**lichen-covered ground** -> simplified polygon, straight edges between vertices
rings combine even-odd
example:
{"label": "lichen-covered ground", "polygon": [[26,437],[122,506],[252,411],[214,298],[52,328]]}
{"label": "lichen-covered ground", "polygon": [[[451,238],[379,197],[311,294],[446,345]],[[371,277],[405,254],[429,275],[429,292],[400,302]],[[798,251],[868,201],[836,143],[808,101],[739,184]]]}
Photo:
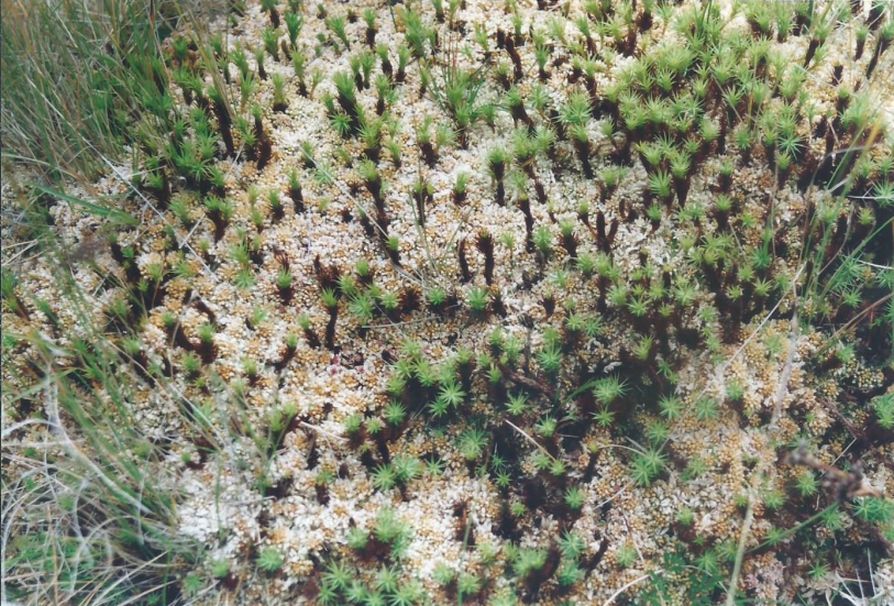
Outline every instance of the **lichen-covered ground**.
{"label": "lichen-covered ground", "polygon": [[[468,2],[278,4],[273,14],[252,3],[209,24],[221,36],[215,58],[190,45],[190,30],[164,41],[167,106],[133,126],[147,130],[144,146],[93,186],[68,186],[77,200],[111,201],[138,221],[126,227],[49,191],[37,196],[62,254],[38,253],[17,225],[4,230],[3,377],[4,453],[4,483],[26,473],[41,443],[50,457],[69,456],[51,444],[54,423],[77,427],[65,405],[60,418],[48,368],[71,378],[69,398],[92,393],[107,418],[125,419],[144,441],[128,452],[174,500],[176,533],[195,546],[196,558],[181,562],[162,601],[216,604],[717,604],[729,599],[756,604],[893,604],[894,368],[892,361],[894,198],[892,17],[875,2]],[[93,364],[100,338],[118,357],[104,369],[128,384],[124,394],[107,394]],[[34,202],[25,175],[4,174],[4,207]],[[27,541],[8,546],[13,576]]]}

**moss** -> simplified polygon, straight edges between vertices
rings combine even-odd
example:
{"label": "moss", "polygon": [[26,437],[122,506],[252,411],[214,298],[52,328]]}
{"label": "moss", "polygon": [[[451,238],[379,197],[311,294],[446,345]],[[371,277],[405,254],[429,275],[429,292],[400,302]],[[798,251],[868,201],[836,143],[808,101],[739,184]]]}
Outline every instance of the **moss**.
{"label": "moss", "polygon": [[[106,372],[84,343],[60,367],[85,395],[97,389],[121,410],[144,406],[145,381],[188,402],[218,401],[223,423],[191,406],[171,438],[189,441],[179,473],[200,473],[211,450],[226,459],[239,435],[252,438],[230,469],[250,470],[252,485],[274,503],[259,518],[264,544],[241,543],[214,593],[236,585],[257,592],[254,570],[292,582],[292,567],[273,566],[276,531],[296,495],[312,485],[324,519],[337,519],[307,556],[314,569],[296,577],[308,599],[332,603],[419,603],[418,564],[407,550],[410,516],[442,514],[439,487],[469,476],[471,501],[455,510],[473,566],[440,570],[440,599],[499,603],[607,599],[611,586],[593,588],[593,572],[609,548],[620,566],[639,566],[629,543],[584,545],[565,533],[579,516],[589,525],[594,484],[627,474],[630,491],[615,497],[630,513],[646,565],[668,571],[627,589],[632,601],[707,604],[723,599],[732,571],[733,541],[696,526],[692,510],[705,487],[736,483],[736,440],[774,428],[802,432],[821,448],[859,436],[866,476],[877,482],[876,446],[886,439],[891,414],[881,387],[890,377],[889,237],[891,155],[882,148],[890,134],[870,95],[889,51],[889,21],[874,3],[867,18],[751,2],[734,7],[648,2],[635,7],[596,1],[555,11],[505,2],[505,25],[490,33],[477,9],[458,2],[343,10],[264,1],[262,15],[234,5],[230,49],[222,35],[181,34],[123,62],[141,76],[134,106],[121,86],[96,115],[134,130],[117,134],[130,147],[135,175],[118,203],[143,219],[140,231],[108,225],[103,210],[31,192],[24,204],[42,247],[47,231],[69,238],[75,209],[116,232],[108,253],[89,254],[88,243],[58,265],[65,275],[100,276],[83,299],[102,311],[100,331],[126,358]],[[754,439],[759,456],[742,461],[749,474],[761,464],[760,549],[745,554],[746,567],[767,552],[804,578],[820,559],[842,575],[881,553],[872,533],[891,533],[883,504],[861,500],[840,507],[839,520],[807,512],[838,500],[813,469],[786,470],[777,451]],[[43,278],[31,279],[27,263],[3,280],[4,323],[15,323],[4,343],[5,384],[46,372],[46,352],[62,346],[64,334],[85,334]],[[764,379],[783,366],[793,342],[786,325],[796,316],[798,362],[788,389],[803,395],[771,426]],[[397,508],[377,518],[371,504],[357,503],[350,523],[332,509],[335,495],[366,480]],[[848,536],[799,533],[797,524],[843,526],[854,517]],[[104,376],[133,372],[137,388],[104,392]],[[671,499],[676,521],[641,514],[663,497]],[[704,447],[702,436],[720,431],[726,440],[723,455]],[[815,401],[844,402],[840,415],[819,414]],[[496,545],[487,563],[476,561],[476,543]],[[741,488],[725,491],[728,505],[745,509]],[[422,532],[414,545],[425,558],[435,548]],[[535,526],[564,531],[532,543]],[[491,525],[468,523],[479,512],[496,513]],[[53,335],[54,347],[30,349],[42,334]],[[166,463],[149,455],[139,465],[164,470]],[[365,250],[352,272],[343,254]],[[370,567],[384,559],[394,566],[376,575]],[[291,465],[298,444],[308,464]],[[298,393],[300,406],[274,403]],[[103,407],[87,417],[112,418]],[[667,33],[679,43],[657,43]]]}

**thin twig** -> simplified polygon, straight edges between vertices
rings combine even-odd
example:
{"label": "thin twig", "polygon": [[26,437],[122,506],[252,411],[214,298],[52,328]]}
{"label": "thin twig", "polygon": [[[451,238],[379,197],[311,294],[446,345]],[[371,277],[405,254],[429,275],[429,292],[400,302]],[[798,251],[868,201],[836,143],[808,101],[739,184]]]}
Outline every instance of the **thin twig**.
{"label": "thin twig", "polygon": [[504,422],[520,433],[524,438],[544,453],[554,461],[557,459],[552,455],[541,445],[528,434],[508,419],[504,419]]}
{"label": "thin twig", "polygon": [[613,603],[615,599],[621,595],[625,591],[631,587],[649,578],[654,574],[659,574],[663,572],[663,569],[658,569],[652,573],[645,574],[629,582],[620,588],[609,597],[601,606],[608,606]]}
{"label": "thin twig", "polygon": [[[735,606],[735,598],[739,579],[746,551],[746,546],[752,526],[757,489],[757,484],[763,476],[763,472],[767,465],[767,458],[763,457],[753,473],[745,515],[739,536],[733,570],[727,591],[725,606]],[[796,311],[792,317],[788,353],[774,397],[774,407],[772,417],[767,429],[768,433],[775,432],[782,409],[782,403],[787,391],[789,381],[791,377],[796,348],[796,340],[799,332],[798,315]]]}

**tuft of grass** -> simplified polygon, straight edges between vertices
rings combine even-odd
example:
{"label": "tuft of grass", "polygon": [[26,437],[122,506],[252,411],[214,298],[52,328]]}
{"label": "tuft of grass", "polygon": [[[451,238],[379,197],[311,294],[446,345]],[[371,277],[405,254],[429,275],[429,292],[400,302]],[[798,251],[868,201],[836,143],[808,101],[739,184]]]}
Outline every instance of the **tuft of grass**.
{"label": "tuft of grass", "polygon": [[[170,85],[161,52],[161,43],[182,20],[207,19],[212,12],[210,2],[183,4],[176,0],[153,2],[149,0],[112,0],[96,5],[70,0],[57,2],[5,3],[0,20],[0,72],[3,76],[0,109],[3,156],[32,166],[53,179],[64,174],[93,178],[107,168],[104,158],[120,159],[126,145],[133,143],[140,134],[167,123],[165,107],[170,106]],[[196,42],[205,47],[207,40],[196,36]],[[134,123],[148,125],[148,130],[134,127]]]}
{"label": "tuft of grass", "polygon": [[[182,571],[200,564],[201,548],[180,532],[174,479],[130,412],[128,403],[143,386],[135,383],[129,356],[102,334],[86,304],[86,297],[72,276],[53,239],[44,242],[46,254],[55,255],[58,281],[70,310],[77,319],[79,336],[66,349],[37,333],[25,337],[36,354],[34,362],[45,378],[42,390],[45,414],[39,425],[47,430],[34,433],[25,442],[13,435],[4,435],[2,457],[4,470],[14,467],[22,471],[13,478],[4,475],[2,484],[5,531],[3,535],[4,595],[11,600],[32,603],[122,604],[148,600],[166,604],[175,600]],[[215,445],[221,440],[208,430],[207,415],[190,403],[182,421]]]}
{"label": "tuft of grass", "polygon": [[479,100],[480,94],[485,81],[483,73],[483,66],[473,70],[462,67],[459,63],[458,53],[452,48],[445,60],[436,64],[437,68],[429,80],[429,88],[435,101],[453,119],[461,146],[466,147],[468,131],[475,123],[483,117],[483,107]]}

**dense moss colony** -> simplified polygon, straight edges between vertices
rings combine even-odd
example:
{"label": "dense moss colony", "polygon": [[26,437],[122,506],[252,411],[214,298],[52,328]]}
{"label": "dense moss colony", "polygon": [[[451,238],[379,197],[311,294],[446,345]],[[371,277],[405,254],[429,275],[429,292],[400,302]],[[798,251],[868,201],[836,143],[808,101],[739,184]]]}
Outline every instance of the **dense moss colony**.
{"label": "dense moss colony", "polygon": [[894,604],[894,267],[894,19],[883,1],[448,0],[342,3],[263,0],[230,2],[216,14],[164,3],[137,11],[89,64],[91,97],[48,113],[45,123],[9,85],[37,86],[47,75],[7,31],[16,15],[4,16],[4,74],[3,481],[5,597],[25,603],[422,605],[427,604]]}

